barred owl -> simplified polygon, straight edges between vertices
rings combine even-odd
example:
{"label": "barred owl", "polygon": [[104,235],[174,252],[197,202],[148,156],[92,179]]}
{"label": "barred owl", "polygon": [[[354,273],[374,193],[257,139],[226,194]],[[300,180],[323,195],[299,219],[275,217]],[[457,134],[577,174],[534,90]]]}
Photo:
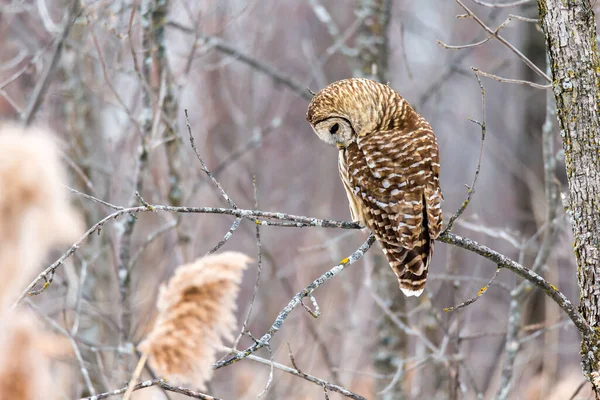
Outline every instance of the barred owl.
{"label": "barred owl", "polygon": [[370,230],[379,242],[391,267],[398,278],[400,288],[406,296],[418,296],[423,292],[433,251],[434,241],[440,233],[442,222],[441,202],[443,198],[439,184],[440,165],[437,141],[430,125],[398,94],[388,86],[366,79],[355,78],[338,81],[323,89],[314,96],[308,108],[307,119],[320,139],[327,143],[336,145],[339,150],[338,162],[339,172],[349,201],[352,218]]}

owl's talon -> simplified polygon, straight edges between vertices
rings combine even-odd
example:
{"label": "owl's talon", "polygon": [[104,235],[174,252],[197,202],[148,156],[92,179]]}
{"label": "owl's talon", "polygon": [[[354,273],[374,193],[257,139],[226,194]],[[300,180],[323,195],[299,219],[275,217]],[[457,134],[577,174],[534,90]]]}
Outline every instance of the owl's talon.
{"label": "owl's talon", "polygon": [[360,229],[362,229],[366,228],[365,224],[360,221],[356,220],[351,221],[355,224],[359,225]]}

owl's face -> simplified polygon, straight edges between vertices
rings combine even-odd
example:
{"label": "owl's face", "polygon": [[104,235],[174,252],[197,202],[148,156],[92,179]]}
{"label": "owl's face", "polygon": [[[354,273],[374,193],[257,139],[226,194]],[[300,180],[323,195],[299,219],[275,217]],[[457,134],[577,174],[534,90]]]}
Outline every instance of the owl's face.
{"label": "owl's face", "polygon": [[314,131],[320,139],[329,144],[333,144],[341,149],[347,147],[356,140],[356,135],[350,123],[347,119],[335,116],[334,116],[318,122],[312,126]]}
{"label": "owl's face", "polygon": [[332,83],[320,91],[313,97],[307,112],[307,119],[320,139],[330,144],[335,144],[338,148],[343,149],[356,141],[358,136],[367,135],[380,125],[383,116],[381,110],[386,108],[386,104],[397,94],[390,88],[371,80],[356,78],[351,78]]}

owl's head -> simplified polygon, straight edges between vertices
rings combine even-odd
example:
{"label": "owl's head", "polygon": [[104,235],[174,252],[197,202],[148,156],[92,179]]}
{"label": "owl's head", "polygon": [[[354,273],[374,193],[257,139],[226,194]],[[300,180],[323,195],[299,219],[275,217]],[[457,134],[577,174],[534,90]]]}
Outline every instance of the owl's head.
{"label": "owl's head", "polygon": [[318,137],[327,143],[337,145],[340,149],[348,146],[355,141],[357,137],[374,129],[380,125],[382,117],[381,110],[385,108],[383,104],[396,94],[391,88],[371,80],[359,78],[352,78],[334,82],[315,94],[308,108],[307,119]]}

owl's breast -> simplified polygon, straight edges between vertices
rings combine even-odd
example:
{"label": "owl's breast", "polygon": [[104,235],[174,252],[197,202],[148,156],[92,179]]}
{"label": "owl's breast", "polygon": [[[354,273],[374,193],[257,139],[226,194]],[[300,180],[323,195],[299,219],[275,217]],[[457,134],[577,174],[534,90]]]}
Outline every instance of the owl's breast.
{"label": "owl's breast", "polygon": [[[358,222],[363,226],[366,226],[370,228],[368,224],[369,220],[366,214],[366,209],[358,186],[352,184],[353,178],[359,174],[360,166],[355,163],[354,155],[351,149],[352,145],[347,148],[339,152],[338,161],[339,174],[346,192],[349,204],[352,220]],[[355,143],[353,147],[357,147]]]}

